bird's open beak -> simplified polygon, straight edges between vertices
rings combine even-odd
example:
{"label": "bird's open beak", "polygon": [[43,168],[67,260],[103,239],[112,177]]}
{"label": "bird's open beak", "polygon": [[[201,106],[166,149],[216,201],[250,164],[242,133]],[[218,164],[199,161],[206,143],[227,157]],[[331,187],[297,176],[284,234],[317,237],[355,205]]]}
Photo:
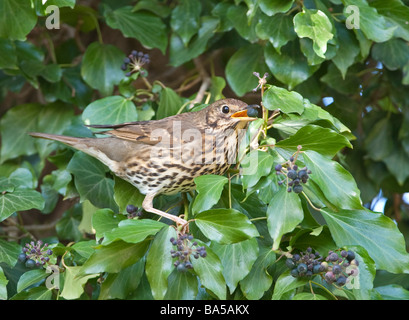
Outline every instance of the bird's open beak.
{"label": "bird's open beak", "polygon": [[253,121],[257,119],[258,111],[260,108],[260,106],[256,105],[249,105],[243,110],[241,110],[231,115],[231,119],[232,118],[242,121]]}

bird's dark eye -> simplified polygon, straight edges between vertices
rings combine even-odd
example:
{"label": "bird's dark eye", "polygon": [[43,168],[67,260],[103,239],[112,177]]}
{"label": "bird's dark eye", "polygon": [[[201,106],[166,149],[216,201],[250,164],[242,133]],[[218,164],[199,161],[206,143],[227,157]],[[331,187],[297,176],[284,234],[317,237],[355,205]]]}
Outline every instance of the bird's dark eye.
{"label": "bird's dark eye", "polygon": [[229,113],[230,110],[228,106],[227,105],[223,105],[225,106],[222,106],[222,112],[226,114]]}

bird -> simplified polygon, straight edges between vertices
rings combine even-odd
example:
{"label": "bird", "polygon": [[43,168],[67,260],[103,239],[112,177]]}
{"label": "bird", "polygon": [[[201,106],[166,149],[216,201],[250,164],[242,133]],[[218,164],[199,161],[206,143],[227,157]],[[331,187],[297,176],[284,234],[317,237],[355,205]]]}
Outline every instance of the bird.
{"label": "bird", "polygon": [[256,105],[250,105],[238,99],[226,98],[214,102],[208,106],[198,111],[187,112],[157,120],[129,122],[111,125],[86,125],[92,128],[101,129],[102,137],[83,138],[35,132],[28,133],[33,137],[57,141],[83,152],[97,159],[107,166],[114,174],[136,187],[145,197],[142,204],[144,210],[174,221],[177,226],[185,227],[189,223],[180,216],[173,215],[153,207],[153,199],[160,194],[174,194],[180,192],[187,192],[195,188],[194,179],[199,176],[209,174],[224,175],[237,158],[238,146],[250,121],[258,119],[254,116],[260,107]]}

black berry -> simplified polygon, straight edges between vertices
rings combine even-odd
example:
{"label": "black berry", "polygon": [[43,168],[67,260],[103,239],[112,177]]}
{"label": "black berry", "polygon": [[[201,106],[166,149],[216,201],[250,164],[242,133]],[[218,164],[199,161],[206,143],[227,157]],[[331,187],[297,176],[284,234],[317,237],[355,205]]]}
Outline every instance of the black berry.
{"label": "black berry", "polygon": [[303,190],[303,187],[300,185],[296,185],[293,187],[293,191],[298,194],[299,192],[300,194]]}
{"label": "black berry", "polygon": [[298,176],[296,171],[294,170],[289,170],[287,174],[287,177],[294,180],[294,179],[298,178],[296,177]]}

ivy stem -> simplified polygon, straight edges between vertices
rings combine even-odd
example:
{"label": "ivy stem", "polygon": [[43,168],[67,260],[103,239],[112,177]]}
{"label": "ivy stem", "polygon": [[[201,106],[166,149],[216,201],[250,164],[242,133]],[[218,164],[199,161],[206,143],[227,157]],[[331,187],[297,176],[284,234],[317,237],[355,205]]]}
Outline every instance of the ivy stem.
{"label": "ivy stem", "polygon": [[323,285],[311,280],[309,280],[310,289],[312,294],[315,295],[314,290],[313,292],[312,284],[314,284],[320,287],[330,294],[335,300],[338,300],[338,298],[329,290],[324,286]]}
{"label": "ivy stem", "polygon": [[305,193],[304,190],[302,193],[312,208],[316,210],[316,211],[320,211],[321,209],[314,206],[309,198]]}

